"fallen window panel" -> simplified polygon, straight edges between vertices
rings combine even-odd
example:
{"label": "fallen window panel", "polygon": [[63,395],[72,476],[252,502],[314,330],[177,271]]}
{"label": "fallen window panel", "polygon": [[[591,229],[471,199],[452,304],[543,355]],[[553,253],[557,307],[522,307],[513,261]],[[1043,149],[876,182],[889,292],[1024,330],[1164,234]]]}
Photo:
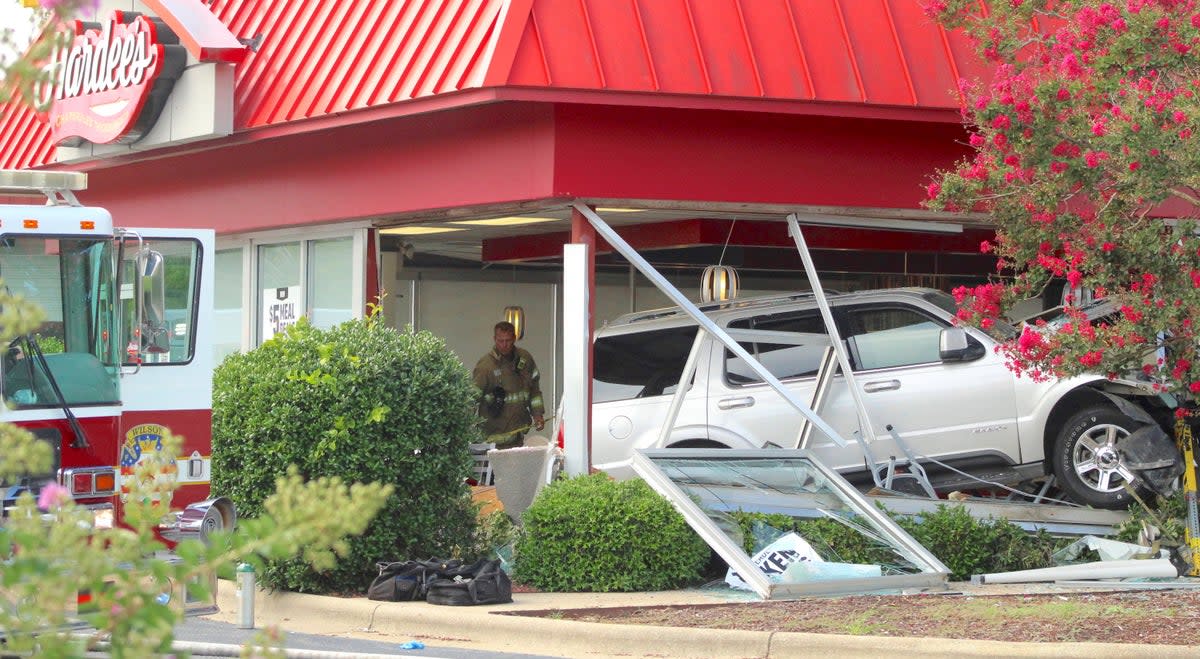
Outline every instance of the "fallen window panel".
{"label": "fallen window panel", "polygon": [[[656,449],[635,451],[633,466],[636,472],[659,493],[668,498],[703,539],[720,555],[747,585],[763,599],[775,599],[907,589],[945,589],[950,570],[858,492],[852,485],[807,450]],[[831,548],[814,545],[817,554],[831,565],[790,569],[778,560],[756,564],[727,529],[736,528],[725,511],[782,512],[802,506],[813,514],[835,520],[865,537],[878,557],[879,576],[862,576],[868,569],[847,567]]]}

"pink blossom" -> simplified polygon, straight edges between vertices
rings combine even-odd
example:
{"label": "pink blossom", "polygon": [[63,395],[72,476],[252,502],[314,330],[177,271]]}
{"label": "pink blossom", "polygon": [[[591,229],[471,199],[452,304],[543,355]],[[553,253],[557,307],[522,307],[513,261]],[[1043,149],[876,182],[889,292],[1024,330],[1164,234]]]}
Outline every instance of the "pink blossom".
{"label": "pink blossom", "polygon": [[52,482],[47,484],[42,488],[38,498],[38,508],[45,511],[56,509],[71,500],[70,492],[63,486],[55,482]]}

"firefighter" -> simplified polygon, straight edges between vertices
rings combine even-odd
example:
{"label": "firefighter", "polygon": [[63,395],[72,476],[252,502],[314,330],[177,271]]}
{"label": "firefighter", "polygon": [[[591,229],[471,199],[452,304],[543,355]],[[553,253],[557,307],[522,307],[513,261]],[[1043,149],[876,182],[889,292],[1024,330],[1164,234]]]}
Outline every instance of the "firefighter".
{"label": "firefighter", "polygon": [[503,321],[494,325],[494,347],[477,362],[473,372],[473,381],[480,394],[478,412],[484,422],[483,427],[487,442],[496,444],[497,448],[508,448],[521,445],[525,433],[532,428],[541,431],[544,427],[544,405],[540,388],[540,375],[529,351],[515,346],[516,337],[514,324]]}

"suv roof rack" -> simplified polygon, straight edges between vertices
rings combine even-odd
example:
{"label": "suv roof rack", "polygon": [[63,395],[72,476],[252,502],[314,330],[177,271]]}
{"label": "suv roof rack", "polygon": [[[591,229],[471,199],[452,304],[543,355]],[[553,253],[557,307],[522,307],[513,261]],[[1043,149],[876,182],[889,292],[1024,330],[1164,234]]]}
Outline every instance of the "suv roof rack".
{"label": "suv roof rack", "polygon": [[[727,309],[742,308],[808,299],[815,295],[811,290],[793,293],[769,295],[705,303],[696,306],[703,312],[718,311]],[[685,314],[680,307],[669,307],[651,310],[635,315],[628,315],[620,317],[614,320],[611,325],[633,323],[676,316]],[[841,291],[823,290],[827,297],[842,295]]]}

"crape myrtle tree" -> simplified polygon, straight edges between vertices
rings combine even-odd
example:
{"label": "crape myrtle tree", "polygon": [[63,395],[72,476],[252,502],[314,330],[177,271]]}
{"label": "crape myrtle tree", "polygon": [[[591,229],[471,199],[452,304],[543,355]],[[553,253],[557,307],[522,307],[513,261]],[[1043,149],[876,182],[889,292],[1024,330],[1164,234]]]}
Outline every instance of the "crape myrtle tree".
{"label": "crape myrtle tree", "polygon": [[32,9],[28,25],[8,24],[0,25],[0,103],[12,100],[34,105],[39,111],[45,110],[37,93],[39,87],[50,80],[50,72],[47,67],[53,53],[67,44],[74,36],[73,30],[66,29],[75,18],[95,11],[100,0],[0,0],[0,4],[7,4],[5,17],[11,22],[16,15],[11,11],[19,7]]}
{"label": "crape myrtle tree", "polygon": [[1003,349],[1011,367],[1038,380],[1095,371],[1115,378],[1140,370],[1161,390],[1188,398],[1200,393],[1200,359],[1197,355],[1196,310],[1200,308],[1200,247],[1196,219],[1200,182],[1200,100],[1200,1],[1190,0],[924,0],[927,13],[948,28],[965,30],[994,71],[989,81],[961,82],[960,93],[973,154],[929,183],[927,206],[937,210],[986,212],[996,224],[996,240],[980,247],[996,256],[999,276],[984,285],[956,289],[960,320],[988,329],[1016,301],[1041,294],[1052,280],[1064,280],[1072,292],[1088,290],[1113,301],[1119,311],[1114,322],[1089,324],[1076,305],[1067,304],[1068,322],[1054,333],[1029,326]]}

